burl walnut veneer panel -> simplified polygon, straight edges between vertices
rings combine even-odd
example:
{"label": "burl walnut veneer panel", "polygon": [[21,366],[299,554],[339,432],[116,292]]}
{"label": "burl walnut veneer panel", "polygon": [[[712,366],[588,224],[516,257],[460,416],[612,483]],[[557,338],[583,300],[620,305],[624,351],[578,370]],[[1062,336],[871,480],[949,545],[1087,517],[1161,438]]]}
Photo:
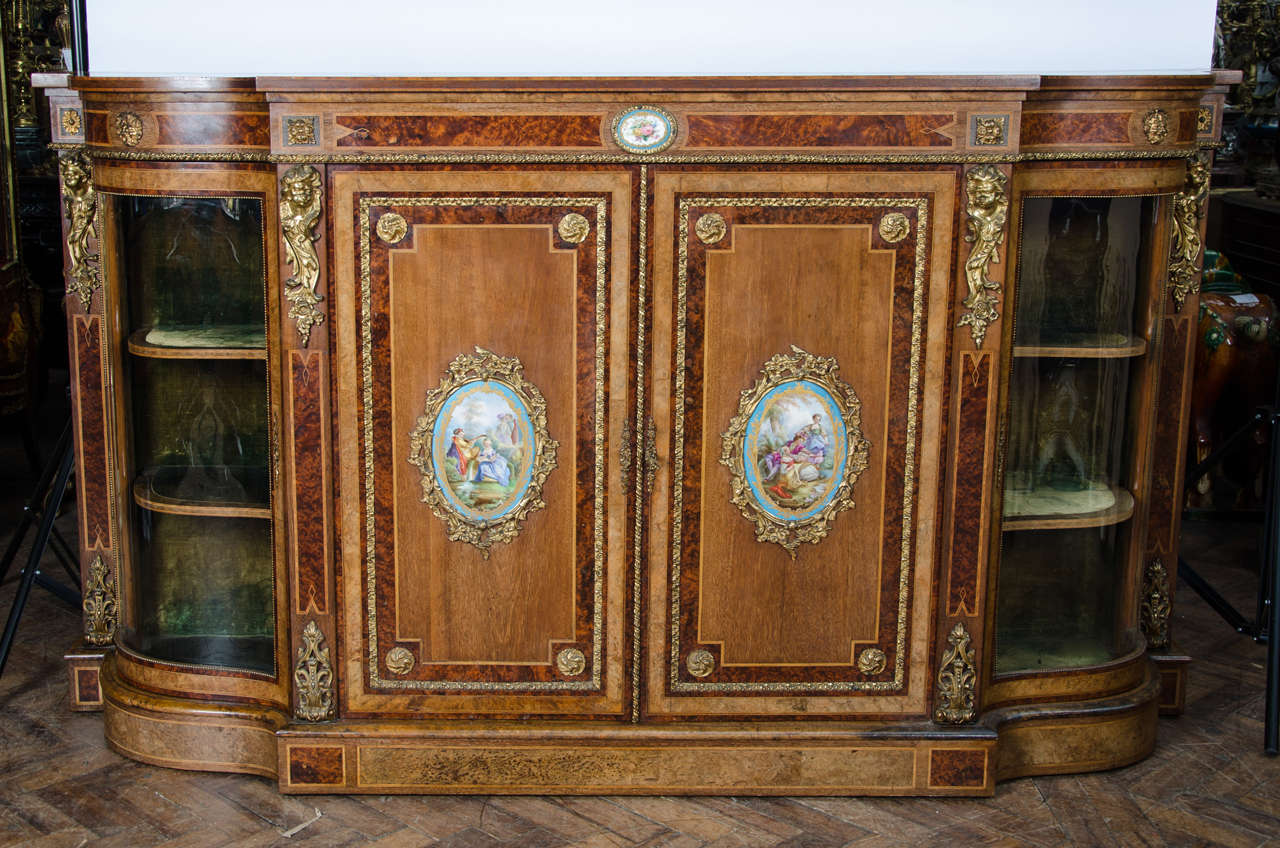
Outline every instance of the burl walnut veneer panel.
{"label": "burl walnut veneer panel", "polygon": [[108,458],[106,454],[106,414],[104,384],[104,359],[101,316],[73,314],[71,318],[73,365],[76,375],[74,400],[77,414],[76,446],[79,463],[77,503],[81,519],[81,546],[86,550],[103,550],[112,547]]}

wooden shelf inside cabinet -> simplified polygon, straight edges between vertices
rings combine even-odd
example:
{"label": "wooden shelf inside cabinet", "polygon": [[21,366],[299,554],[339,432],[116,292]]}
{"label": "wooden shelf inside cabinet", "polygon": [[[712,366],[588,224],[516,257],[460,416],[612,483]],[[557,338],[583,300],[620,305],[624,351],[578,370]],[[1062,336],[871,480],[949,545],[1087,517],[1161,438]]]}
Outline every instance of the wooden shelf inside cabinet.
{"label": "wooden shelf inside cabinet", "polygon": [[1027,490],[1006,490],[1004,500],[1004,514],[1002,529],[1007,531],[1088,528],[1121,523],[1133,516],[1135,504],[1132,494],[1127,490],[1095,481],[1082,490],[1075,491],[1046,488]]}
{"label": "wooden shelf inside cabinet", "polygon": [[[268,503],[243,499],[190,498],[174,494],[165,494],[164,490],[168,489],[172,491],[178,489],[179,475],[188,469],[175,466],[163,466],[142,471],[133,483],[133,497],[138,506],[157,512],[180,515],[234,518],[250,518],[271,519],[272,513]],[[202,470],[213,477],[223,469],[207,468]]]}
{"label": "wooden shelf inside cabinet", "polygon": [[1013,354],[1015,358],[1060,358],[1105,359],[1132,358],[1145,355],[1148,345],[1147,340],[1140,337],[1128,337],[1117,334],[1113,337],[1093,338],[1087,340],[1063,339],[1055,343],[1032,345],[1021,345],[1015,344]]}
{"label": "wooden shelf inside cabinet", "polygon": [[260,326],[229,325],[213,327],[153,327],[140,329],[131,334],[128,340],[128,349],[134,355],[151,358],[170,359],[237,359],[266,360],[265,333]]}

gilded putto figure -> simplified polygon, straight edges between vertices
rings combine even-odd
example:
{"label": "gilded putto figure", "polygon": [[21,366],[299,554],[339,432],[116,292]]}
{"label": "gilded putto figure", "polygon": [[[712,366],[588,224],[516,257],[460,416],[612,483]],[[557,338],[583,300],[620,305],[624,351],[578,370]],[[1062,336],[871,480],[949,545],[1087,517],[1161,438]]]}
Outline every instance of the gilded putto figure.
{"label": "gilded putto figure", "polygon": [[67,293],[78,296],[86,313],[90,309],[93,293],[100,285],[96,265],[100,256],[90,249],[90,238],[96,238],[95,219],[97,208],[97,196],[92,182],[90,162],[84,154],[77,152],[59,158],[63,200],[68,223],[67,237],[68,267]]}
{"label": "gilded putto figure", "polygon": [[315,231],[321,212],[322,188],[320,173],[309,165],[297,165],[286,171],[281,180],[280,215],[285,244],[286,258],[294,273],[285,283],[285,294],[291,305],[288,316],[296,321],[298,332],[304,347],[308,344],[312,326],[323,322],[324,314],[317,306],[324,298],[317,291],[320,270],[319,259],[313,243],[320,237]]}
{"label": "gilded putto figure", "polygon": [[1007,177],[993,165],[983,165],[970,170],[966,175],[968,230],[964,239],[974,245],[964,266],[969,293],[962,303],[969,311],[960,318],[959,325],[969,325],[975,345],[980,348],[984,342],[987,328],[999,318],[998,306],[1001,284],[987,277],[990,264],[1000,262],[999,248],[1003,241],[1008,207],[1008,199],[1005,192]]}

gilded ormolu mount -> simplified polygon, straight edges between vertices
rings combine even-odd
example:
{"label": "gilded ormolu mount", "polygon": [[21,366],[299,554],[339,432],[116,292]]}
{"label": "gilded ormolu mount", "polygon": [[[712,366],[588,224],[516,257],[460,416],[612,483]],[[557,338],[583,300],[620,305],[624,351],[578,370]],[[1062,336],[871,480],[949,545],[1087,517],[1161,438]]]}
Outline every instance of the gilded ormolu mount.
{"label": "gilded ormolu mount", "polygon": [[1209,188],[1209,153],[1201,151],[1187,159],[1187,175],[1183,191],[1174,198],[1173,209],[1172,253],[1169,269],[1168,287],[1176,306],[1180,311],[1187,296],[1199,293],[1201,271],[1200,262],[1203,245],[1200,233],[1200,222]]}
{"label": "gilded ormolu mount", "polygon": [[99,255],[91,251],[90,238],[96,239],[95,227],[97,207],[97,196],[92,180],[91,163],[81,150],[63,155],[59,160],[62,195],[68,224],[66,239],[68,258],[66,293],[77,295],[85,311],[89,311],[94,291],[100,287],[98,268]]}
{"label": "gilded ormolu mount", "polygon": [[815,544],[825,538],[836,515],[855,506],[851,488],[868,465],[870,444],[861,431],[861,403],[853,389],[838,378],[839,366],[834,358],[817,356],[792,345],[792,354],[777,354],[768,360],[755,384],[741,393],[738,411],[723,436],[720,462],[731,470],[731,501],[756,528],[757,541],[779,543],[794,560],[800,543]]}
{"label": "gilded ormolu mount", "polygon": [[315,232],[322,208],[322,183],[319,171],[308,165],[299,165],[288,169],[281,179],[280,216],[285,243],[286,259],[295,274],[284,282],[285,295],[291,304],[288,316],[296,321],[303,348],[307,346],[312,326],[324,322],[324,313],[316,306],[325,298],[317,292],[320,269],[319,259],[314,244],[320,235]]}
{"label": "gilded ormolu mount", "polygon": [[85,640],[89,645],[104,646],[112,643],[117,623],[117,604],[115,588],[108,580],[108,569],[100,553],[95,555],[90,567],[89,582],[83,598],[83,608],[85,616]]}
{"label": "gilded ormolu mount", "polygon": [[518,358],[500,356],[477,346],[474,354],[460,354],[449,365],[441,383],[426,394],[424,410],[410,433],[409,462],[421,471],[422,500],[447,526],[449,540],[466,542],[478,548],[487,560],[491,545],[513,541],[528,514],[545,506],[540,493],[547,476],[556,466],[557,442],[548,434],[546,402],[538,388],[524,378],[523,365]]}
{"label": "gilded ormolu mount", "polygon": [[294,679],[297,701],[295,717],[308,721],[321,721],[334,718],[333,691],[333,674],[329,651],[324,639],[324,635],[314,620],[308,622],[302,634],[303,644],[299,647]]}
{"label": "gilded ormolu mount", "polygon": [[949,647],[943,657],[937,677],[937,700],[934,718],[938,723],[958,724],[972,721],[975,716],[975,702],[974,691],[976,682],[975,651],[970,647],[971,636],[962,622],[957,622],[947,638]]}
{"label": "gilded ormolu mount", "polygon": [[1168,573],[1160,558],[1156,557],[1150,561],[1145,571],[1141,602],[1141,627],[1149,647],[1157,649],[1167,649],[1170,643],[1169,620],[1171,609],[1171,601],[1168,585]]}
{"label": "gilded ormolu mount", "polygon": [[983,345],[987,328],[999,318],[998,304],[1001,285],[987,276],[991,262],[1000,262],[998,250],[1004,239],[1009,201],[1006,192],[1007,177],[994,165],[984,165],[971,169],[966,175],[968,230],[964,239],[973,245],[964,266],[969,293],[962,303],[968,310],[960,319],[958,326],[969,325],[975,346],[979,348]]}

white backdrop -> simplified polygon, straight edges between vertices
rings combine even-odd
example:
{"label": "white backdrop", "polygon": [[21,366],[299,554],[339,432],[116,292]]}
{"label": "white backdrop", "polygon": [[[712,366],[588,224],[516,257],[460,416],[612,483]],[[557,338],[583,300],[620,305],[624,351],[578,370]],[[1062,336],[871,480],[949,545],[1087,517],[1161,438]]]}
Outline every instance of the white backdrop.
{"label": "white backdrop", "polygon": [[89,71],[94,75],[599,75],[632,76],[777,74],[1035,73],[1204,71],[1210,65],[1215,0],[849,0],[830,2],[818,0],[647,0],[564,3],[475,0],[372,2],[365,0],[88,0]]}

